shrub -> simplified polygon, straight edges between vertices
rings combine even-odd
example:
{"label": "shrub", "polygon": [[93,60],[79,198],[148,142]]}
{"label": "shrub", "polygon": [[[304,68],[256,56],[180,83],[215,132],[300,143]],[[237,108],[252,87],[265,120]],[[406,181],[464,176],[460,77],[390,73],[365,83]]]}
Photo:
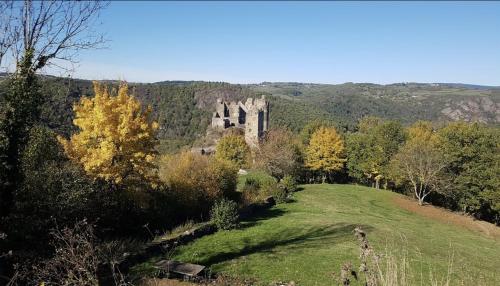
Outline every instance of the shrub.
{"label": "shrub", "polygon": [[211,184],[213,188],[217,188],[219,190],[212,190],[225,197],[233,197],[237,186],[237,170],[234,164],[229,161],[220,159],[210,158],[208,168],[208,178],[207,187]]}
{"label": "shrub", "polygon": [[261,185],[260,181],[258,179],[250,177],[245,179],[244,184],[242,190],[244,192],[256,192],[260,189]]}
{"label": "shrub", "polygon": [[287,202],[288,194],[286,190],[282,184],[275,182],[266,182],[266,183],[262,185],[261,192],[263,195],[267,196],[271,196],[275,199],[276,203],[283,203]]}
{"label": "shrub", "polygon": [[251,177],[247,177],[249,178],[245,178],[243,184],[240,188],[241,192],[240,203],[245,206],[259,201],[262,199],[262,195],[260,194],[261,182],[257,178]]}
{"label": "shrub", "polygon": [[163,157],[160,162],[159,175],[161,180],[165,182],[173,196],[177,198],[177,203],[184,205],[184,208],[197,215],[201,212],[208,211],[205,207],[210,205],[215,201],[223,197],[232,197],[235,192],[237,180],[237,169],[230,162],[185,151],[178,154]]}
{"label": "shrub", "polygon": [[98,285],[98,280],[97,273],[100,260],[99,254],[97,248],[97,239],[94,233],[93,227],[85,221],[75,223],[74,228],[65,228],[61,230],[55,230],[51,233],[53,237],[52,244],[56,251],[54,256],[37,266],[38,271],[34,271],[32,277],[34,284],[43,285],[46,283],[56,285]]}
{"label": "shrub", "polygon": [[212,208],[210,213],[211,221],[219,230],[227,230],[235,228],[238,226],[238,219],[239,219],[237,203],[233,201],[224,198],[221,200],[216,202]]}
{"label": "shrub", "polygon": [[297,182],[293,176],[287,175],[281,180],[280,184],[281,183],[288,193],[291,193],[296,191],[297,189]]}

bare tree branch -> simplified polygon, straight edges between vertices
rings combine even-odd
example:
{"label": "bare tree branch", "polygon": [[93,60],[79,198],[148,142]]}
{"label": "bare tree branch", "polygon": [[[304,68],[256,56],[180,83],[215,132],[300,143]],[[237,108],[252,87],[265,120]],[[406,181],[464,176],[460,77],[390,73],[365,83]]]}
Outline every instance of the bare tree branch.
{"label": "bare tree branch", "polygon": [[[99,17],[100,11],[107,6],[108,2],[96,1],[71,1],[43,0],[37,1],[27,0],[20,2],[5,0],[0,0],[1,6],[0,16],[2,20],[0,27],[4,31],[0,36],[0,59],[10,49],[17,64],[27,51],[33,51],[34,57],[31,68],[34,72],[50,65],[54,65],[54,60],[76,62],[76,55],[82,50],[102,47],[105,42],[104,37],[92,29]],[[4,17],[8,20],[3,21]]]}
{"label": "bare tree branch", "polygon": [[12,0],[1,0],[0,3],[0,66],[1,68],[2,60],[7,52],[14,44],[14,34],[12,33],[13,27],[14,22],[15,24],[15,16],[13,7],[14,1]]}

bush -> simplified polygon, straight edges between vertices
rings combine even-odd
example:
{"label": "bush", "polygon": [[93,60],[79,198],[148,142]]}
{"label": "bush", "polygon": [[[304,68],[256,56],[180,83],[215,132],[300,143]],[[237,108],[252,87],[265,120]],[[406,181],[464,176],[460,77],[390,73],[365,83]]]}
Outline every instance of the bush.
{"label": "bush", "polygon": [[263,195],[268,196],[272,196],[276,202],[277,203],[283,203],[287,202],[288,194],[286,190],[282,184],[275,182],[266,182],[266,183],[262,185],[261,192]]}
{"label": "bush", "polygon": [[238,226],[238,219],[239,219],[237,202],[232,201],[224,198],[221,200],[216,202],[212,208],[210,212],[211,222],[214,223],[218,230],[227,230],[235,228]]}
{"label": "bush", "polygon": [[260,189],[261,185],[260,181],[255,178],[250,177],[245,179],[242,189],[243,192],[249,192],[251,193],[256,192]]}
{"label": "bush", "polygon": [[233,197],[236,188],[237,178],[237,169],[230,162],[186,151],[178,154],[163,157],[160,162],[159,175],[161,180],[166,183],[170,192],[176,199],[177,204],[184,206],[184,210],[190,211],[185,215],[198,215],[203,212],[208,213],[207,205],[208,207],[215,201],[223,197]]}
{"label": "bush", "polygon": [[295,191],[297,190],[297,182],[293,176],[287,175],[281,180],[280,185],[281,183],[288,193],[296,192]]}
{"label": "bush", "polygon": [[242,192],[243,204],[247,204],[262,200],[271,195],[277,203],[282,203],[286,202],[292,192],[296,191],[297,187],[297,184],[294,177],[287,175],[278,183],[275,178],[264,172],[250,173],[244,180],[242,186],[239,187]]}
{"label": "bush", "polygon": [[249,205],[258,201],[261,199],[259,192],[261,185],[260,181],[258,179],[250,177],[245,179],[243,185],[240,189],[241,189],[241,193],[240,202],[243,206]]}

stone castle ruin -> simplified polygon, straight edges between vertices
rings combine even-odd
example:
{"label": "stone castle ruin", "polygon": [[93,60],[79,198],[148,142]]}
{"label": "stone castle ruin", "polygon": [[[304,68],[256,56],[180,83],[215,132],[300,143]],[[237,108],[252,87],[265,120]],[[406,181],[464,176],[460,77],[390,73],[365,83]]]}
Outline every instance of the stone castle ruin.
{"label": "stone castle ruin", "polygon": [[251,147],[256,147],[259,141],[263,136],[265,131],[267,131],[269,126],[269,102],[266,100],[264,95],[259,99],[248,98],[244,104],[241,101],[237,102],[225,102],[218,98],[216,105],[216,110],[213,114],[211,126],[216,129],[225,129],[233,127],[244,129],[246,143]]}

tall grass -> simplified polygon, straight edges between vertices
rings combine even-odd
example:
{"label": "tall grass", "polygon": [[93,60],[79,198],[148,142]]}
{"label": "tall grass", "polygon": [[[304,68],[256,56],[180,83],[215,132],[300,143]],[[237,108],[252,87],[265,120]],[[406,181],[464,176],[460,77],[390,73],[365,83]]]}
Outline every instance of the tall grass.
{"label": "tall grass", "polygon": [[405,286],[409,285],[436,286],[469,285],[495,285],[493,277],[494,273],[481,273],[477,275],[469,275],[465,278],[461,275],[455,275],[460,272],[471,273],[474,272],[469,270],[466,262],[463,262],[458,265],[455,257],[455,253],[452,245],[450,245],[446,267],[446,271],[434,263],[426,263],[422,253],[417,249],[410,251],[408,242],[405,237],[401,237],[401,241],[397,243],[387,243],[383,252],[376,252],[369,242],[366,233],[359,227],[354,230],[355,235],[358,240],[360,253],[359,260],[359,265],[356,269],[352,262],[347,262],[342,265],[339,276],[334,275],[336,281],[341,285],[345,286],[362,284],[368,286]]}

